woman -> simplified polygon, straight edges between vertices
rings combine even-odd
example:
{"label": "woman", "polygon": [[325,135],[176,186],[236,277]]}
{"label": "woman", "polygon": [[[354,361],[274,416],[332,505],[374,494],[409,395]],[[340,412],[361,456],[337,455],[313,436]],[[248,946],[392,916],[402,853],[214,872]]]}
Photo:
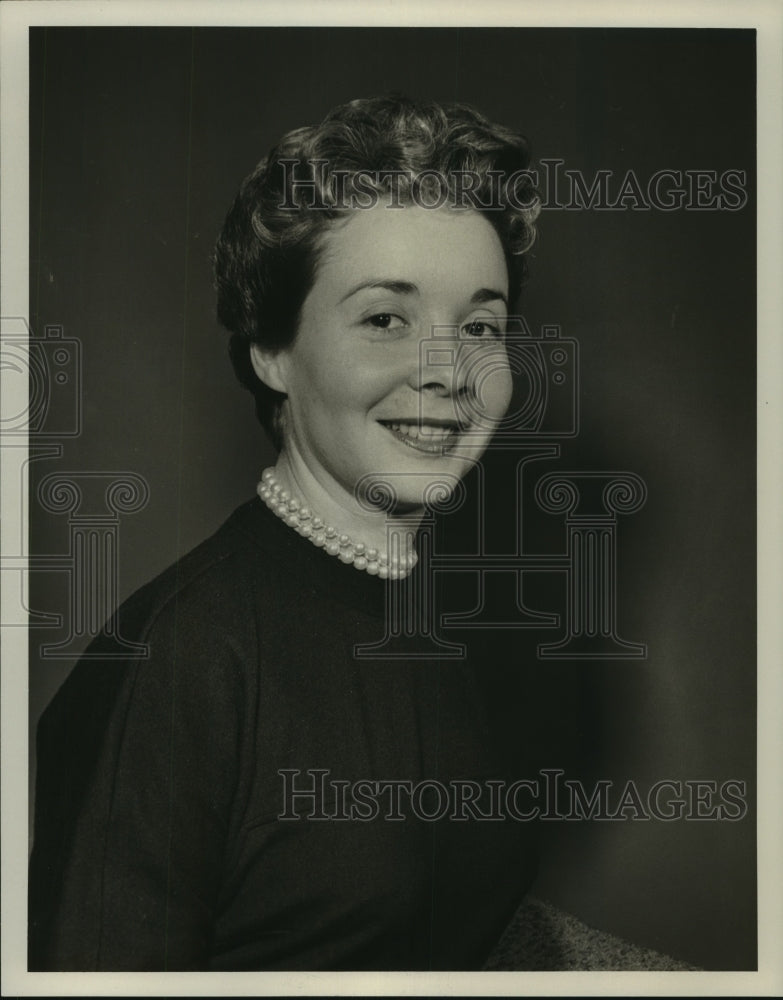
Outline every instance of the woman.
{"label": "woman", "polygon": [[[36,832],[30,875],[30,968],[67,970],[254,969],[479,969],[532,881],[536,858],[528,824],[482,818],[484,802],[433,819],[442,787],[481,788],[515,770],[512,711],[499,729],[504,696],[471,655],[458,660],[421,659],[387,643],[382,658],[360,653],[384,637],[386,608],[422,586],[416,531],[434,495],[443,499],[480,460],[510,401],[511,379],[503,340],[509,306],[518,296],[538,205],[529,183],[525,140],[468,109],[387,98],[352,102],[333,111],[320,126],[291,131],[245,181],[227,219],[215,253],[219,317],[230,332],[233,362],[280,454],[259,484],[258,496],[238,509],[216,534],[128,600],[90,652],[58,693],[39,724]],[[114,634],[148,644],[148,659],[131,661],[112,656]],[[408,801],[405,790],[426,787],[429,794]]]}

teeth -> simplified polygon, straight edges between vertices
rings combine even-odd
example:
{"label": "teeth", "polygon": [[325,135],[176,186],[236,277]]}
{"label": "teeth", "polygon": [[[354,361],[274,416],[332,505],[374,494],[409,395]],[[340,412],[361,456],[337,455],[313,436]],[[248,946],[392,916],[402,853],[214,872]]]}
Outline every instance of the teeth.
{"label": "teeth", "polygon": [[386,425],[401,438],[406,438],[412,442],[417,441],[423,446],[442,448],[456,433],[457,429],[453,427],[439,427],[431,425],[422,425],[399,422],[390,422]]}
{"label": "teeth", "polygon": [[396,422],[384,422],[389,428],[405,433],[415,433],[426,436],[431,435],[436,436],[440,434],[446,435],[455,432],[457,428],[452,426],[446,426],[424,425]]}

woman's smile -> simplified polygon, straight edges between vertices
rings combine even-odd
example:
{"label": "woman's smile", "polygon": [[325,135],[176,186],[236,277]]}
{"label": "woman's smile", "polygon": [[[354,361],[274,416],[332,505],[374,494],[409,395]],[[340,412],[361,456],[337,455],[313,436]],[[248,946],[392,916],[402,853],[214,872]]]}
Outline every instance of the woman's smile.
{"label": "woman's smile", "polygon": [[457,424],[448,425],[406,421],[378,421],[395,437],[404,445],[429,455],[442,455],[453,449],[458,439],[459,429]]}

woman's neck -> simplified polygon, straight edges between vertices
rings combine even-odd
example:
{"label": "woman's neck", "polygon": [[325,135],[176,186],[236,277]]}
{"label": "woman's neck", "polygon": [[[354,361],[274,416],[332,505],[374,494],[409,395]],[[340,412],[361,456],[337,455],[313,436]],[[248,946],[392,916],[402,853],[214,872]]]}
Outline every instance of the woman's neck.
{"label": "woman's neck", "polygon": [[324,482],[314,474],[298,454],[283,448],[274,469],[274,475],[281,488],[285,490],[296,500],[338,532],[349,535],[353,541],[362,543],[369,549],[376,549],[389,558],[407,556],[415,552],[414,538],[424,513],[424,508],[416,508],[403,512],[388,512],[382,509],[368,509],[354,496],[334,481]]}

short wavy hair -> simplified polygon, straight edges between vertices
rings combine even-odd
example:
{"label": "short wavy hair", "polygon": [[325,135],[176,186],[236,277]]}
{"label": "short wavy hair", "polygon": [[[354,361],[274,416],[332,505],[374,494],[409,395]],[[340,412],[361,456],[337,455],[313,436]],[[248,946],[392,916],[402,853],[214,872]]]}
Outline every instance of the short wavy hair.
{"label": "short wavy hair", "polygon": [[521,134],[493,123],[468,105],[414,101],[399,94],[352,101],[334,108],[319,125],[289,131],[243,182],[225,220],[213,257],[219,322],[231,333],[229,352],[239,381],[255,395],[256,413],[278,451],[282,447],[280,411],[284,395],[265,385],[256,375],[250,360],[250,345],[254,343],[273,349],[288,346],[296,336],[303,303],[314,283],[323,234],[373,195],[395,199],[395,204],[425,203],[434,207],[447,194],[485,215],[500,237],[508,269],[510,302],[517,300],[526,275],[525,254],[535,239],[535,222],[541,207],[529,170],[529,144]]}

